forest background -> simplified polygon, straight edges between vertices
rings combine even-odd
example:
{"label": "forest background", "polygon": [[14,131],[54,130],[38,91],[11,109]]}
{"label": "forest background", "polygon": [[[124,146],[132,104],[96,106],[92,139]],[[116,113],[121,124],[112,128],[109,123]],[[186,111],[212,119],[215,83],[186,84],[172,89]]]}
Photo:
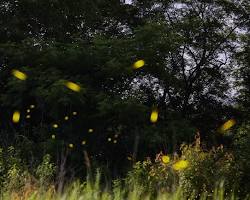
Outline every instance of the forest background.
{"label": "forest background", "polygon": [[[244,196],[250,192],[250,147],[250,78],[249,55],[249,1],[219,0],[190,1],[186,0],[139,0],[127,2],[98,0],[87,1],[73,0],[0,0],[0,147],[0,184],[5,185],[13,180],[23,185],[24,171],[41,181],[45,177],[47,182],[59,180],[64,183],[70,180],[84,177],[99,168],[105,175],[105,181],[127,176],[133,165],[135,170],[130,173],[130,178],[135,177],[152,190],[161,183],[162,188],[173,188],[167,184],[181,186],[186,191],[211,192],[219,179],[225,181],[225,186]],[[188,167],[185,172],[174,174],[178,178],[169,180],[169,168],[178,160],[188,161]],[[164,176],[155,177],[159,170],[166,170]],[[152,177],[147,183],[143,183],[144,177]],[[160,160],[155,160],[156,154]]]}

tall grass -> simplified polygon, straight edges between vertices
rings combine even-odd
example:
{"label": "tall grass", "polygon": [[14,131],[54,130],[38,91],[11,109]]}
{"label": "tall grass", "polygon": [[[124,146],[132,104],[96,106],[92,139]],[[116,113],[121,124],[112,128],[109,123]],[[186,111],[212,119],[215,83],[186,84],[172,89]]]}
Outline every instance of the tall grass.
{"label": "tall grass", "polygon": [[[156,196],[147,192],[143,187],[143,186],[136,183],[128,185],[124,185],[120,184],[120,179],[114,182],[111,188],[105,187],[100,183],[100,174],[97,174],[94,182],[88,181],[82,182],[78,180],[68,185],[64,189],[61,193],[56,191],[55,187],[52,185],[46,188],[41,186],[37,187],[29,184],[26,185],[18,191],[10,191],[10,190],[2,192],[1,196],[1,200],[12,200],[10,199],[19,200],[83,200],[154,200],[182,200],[191,199],[209,200],[207,199],[216,200],[222,200],[226,199],[231,200],[235,200],[240,199],[235,196],[234,193],[230,194],[226,194],[222,183],[214,190],[212,194],[203,193],[198,196],[194,196],[190,195],[189,197],[185,196],[181,188],[177,188],[174,192],[166,192],[160,191]],[[250,199],[248,196],[244,199]]]}
{"label": "tall grass", "polygon": [[[234,184],[227,184],[237,180],[231,175],[234,173],[228,173],[231,177],[231,181],[217,182],[220,178],[212,173],[205,173],[210,169],[216,170],[213,160],[208,158],[209,152],[205,153],[195,147],[188,147],[184,153],[183,153],[193,165],[190,165],[189,168],[177,173],[172,170],[172,163],[163,163],[162,158],[153,162],[148,159],[145,161],[136,163],[131,171],[122,179],[117,179],[112,182],[104,183],[101,173],[98,171],[94,176],[92,172],[95,170],[90,168],[90,164],[86,166],[89,175],[85,181],[78,180],[65,183],[66,178],[62,178],[66,175],[64,164],[61,165],[59,173],[55,174],[55,170],[58,169],[51,161],[49,155],[45,155],[42,162],[35,168],[29,171],[16,157],[12,155],[13,147],[8,152],[8,166],[4,161],[7,159],[2,159],[2,172],[0,178],[0,200],[34,200],[38,199],[45,200],[180,200],[184,199],[195,200],[225,200],[250,199],[250,195],[244,198],[242,196],[248,192],[244,188],[238,187],[234,187]],[[183,180],[185,184],[181,184],[177,183],[176,178]],[[204,158],[206,162],[200,162],[200,154]],[[199,179],[201,173],[206,179]],[[204,187],[204,184],[207,184],[205,189],[201,190],[200,186]],[[192,172],[185,175],[184,177],[182,172]],[[224,162],[219,162],[220,166],[224,166]],[[208,176],[210,181],[207,183],[205,182]],[[199,174],[196,169],[201,169]],[[233,193],[234,188],[237,193]],[[241,198],[236,196],[241,194]],[[179,163],[173,160],[173,163]],[[216,187],[212,187],[215,183]]]}

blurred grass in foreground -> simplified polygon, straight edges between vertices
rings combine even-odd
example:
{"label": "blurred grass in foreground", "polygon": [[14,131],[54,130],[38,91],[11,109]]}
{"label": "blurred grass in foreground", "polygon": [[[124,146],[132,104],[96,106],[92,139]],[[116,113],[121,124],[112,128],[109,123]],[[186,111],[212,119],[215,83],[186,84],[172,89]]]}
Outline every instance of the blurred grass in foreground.
{"label": "blurred grass in foreground", "polygon": [[[1,200],[8,200],[12,199],[19,200],[35,200],[39,199],[44,200],[114,200],[121,200],[125,199],[132,200],[149,200],[153,199],[158,200],[179,200],[190,199],[188,200],[196,199],[205,200],[209,199],[214,200],[220,200],[229,199],[231,200],[242,199],[235,196],[234,193],[226,194],[224,189],[223,184],[219,184],[219,186],[214,190],[212,194],[203,193],[198,196],[185,196],[181,188],[177,188],[174,192],[167,192],[159,191],[157,195],[152,194],[144,192],[143,186],[139,185],[135,183],[131,185],[121,186],[120,180],[115,181],[111,189],[107,187],[103,187],[100,183],[100,174],[97,174],[96,178],[94,182],[89,181],[81,183],[80,181],[76,181],[68,185],[61,193],[56,191],[54,186],[52,185],[45,189],[44,187],[36,187],[28,184],[28,185],[18,191],[6,191],[1,194]],[[250,199],[249,196],[243,199]]]}

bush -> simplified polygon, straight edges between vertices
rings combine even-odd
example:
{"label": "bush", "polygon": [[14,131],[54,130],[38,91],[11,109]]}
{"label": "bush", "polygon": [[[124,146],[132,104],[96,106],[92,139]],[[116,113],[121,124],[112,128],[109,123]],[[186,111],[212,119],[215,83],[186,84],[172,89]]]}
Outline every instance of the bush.
{"label": "bush", "polygon": [[182,157],[188,160],[190,164],[188,168],[185,170],[178,172],[179,184],[186,194],[190,194],[197,195],[203,193],[212,193],[215,187],[223,183],[226,193],[232,190],[237,191],[239,187],[239,175],[233,154],[224,151],[223,146],[218,147],[208,151],[204,151],[200,146],[196,144],[197,145],[184,145],[181,147],[182,153]]}
{"label": "bush", "polygon": [[51,162],[51,158],[49,154],[46,154],[43,158],[43,160],[41,164],[37,166],[36,172],[35,172],[38,178],[40,185],[45,186],[49,185],[51,183],[55,173],[56,169],[55,165]]}
{"label": "bush", "polygon": [[11,146],[6,149],[5,150],[1,148],[0,149],[0,182],[1,188],[2,190],[6,189],[10,190],[14,190],[18,189],[23,186],[27,181],[28,176],[27,167],[22,161],[19,156],[19,152],[12,146]]}
{"label": "bush", "polygon": [[240,186],[241,184],[240,191],[242,193],[249,193],[250,191],[249,182],[250,184],[250,173],[249,175],[250,167],[250,150],[249,146],[250,142],[250,124],[249,122],[241,125],[236,131],[236,133],[234,137],[234,151],[237,165],[241,174],[240,175]]}
{"label": "bush", "polygon": [[189,196],[196,197],[200,194],[212,194],[214,189],[222,184],[226,194],[239,189],[239,182],[240,174],[234,157],[232,153],[228,153],[228,151],[224,151],[223,146],[207,151],[203,150],[198,143],[191,145],[182,145],[180,149],[182,154],[181,156],[175,155],[165,164],[162,159],[164,155],[162,153],[158,154],[154,162],[152,162],[149,158],[145,161],[136,163],[133,169],[129,174],[126,180],[131,186],[134,183],[141,185],[145,188],[145,190],[154,193],[161,191],[173,192],[178,187],[182,188],[185,195]]}
{"label": "bush", "polygon": [[153,193],[159,192],[159,190],[163,191],[172,191],[174,188],[176,184],[176,178],[175,174],[171,168],[170,169],[170,164],[165,164],[159,159],[154,162],[153,162],[148,158],[147,160],[142,162],[138,162],[133,166],[133,170],[129,172],[127,177],[126,180],[127,185],[134,187],[135,183],[137,185],[142,185],[146,192],[147,191]]}
{"label": "bush", "polygon": [[[7,148],[0,148],[0,193],[3,193],[5,191],[20,191],[29,185],[38,186],[40,183],[40,187],[49,187],[50,184],[52,184],[52,179],[54,175],[56,168],[54,164],[51,161],[50,155],[45,155],[42,162],[38,166],[33,169],[29,170],[28,165],[20,158],[20,154],[18,150],[11,146]],[[35,175],[37,178],[36,180]]]}

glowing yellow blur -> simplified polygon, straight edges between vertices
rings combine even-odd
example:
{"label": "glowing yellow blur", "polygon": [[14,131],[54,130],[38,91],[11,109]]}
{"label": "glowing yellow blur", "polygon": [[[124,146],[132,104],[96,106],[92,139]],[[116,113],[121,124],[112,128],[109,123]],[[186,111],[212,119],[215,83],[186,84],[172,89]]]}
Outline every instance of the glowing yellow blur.
{"label": "glowing yellow blur", "polygon": [[54,139],[57,137],[53,134],[52,136],[51,134],[51,138]]}
{"label": "glowing yellow blur", "polygon": [[30,105],[30,108],[33,109],[35,108],[35,105]]}
{"label": "glowing yellow blur", "polygon": [[13,69],[12,71],[12,75],[17,78],[21,80],[26,80],[27,79],[27,75],[24,73],[18,70]]}
{"label": "glowing yellow blur", "polygon": [[77,116],[77,112],[74,111],[72,114],[75,116],[76,114]]}
{"label": "glowing yellow blur", "polygon": [[81,144],[84,145],[86,144],[86,141],[84,139]]}
{"label": "glowing yellow blur", "polygon": [[89,131],[87,132],[92,133],[94,130],[90,128],[90,129],[87,130]]}
{"label": "glowing yellow blur", "polygon": [[166,164],[170,162],[170,157],[165,155],[164,154],[161,158],[162,162],[165,164]]}
{"label": "glowing yellow blur", "polygon": [[65,121],[69,120],[69,118],[70,117],[66,116],[64,118]]}
{"label": "glowing yellow blur", "polygon": [[222,125],[220,129],[222,132],[223,132],[229,129],[235,125],[236,123],[237,122],[233,119],[231,119],[229,120]]}
{"label": "glowing yellow blur", "polygon": [[29,115],[27,115],[26,118],[29,119],[32,117]]}
{"label": "glowing yellow blur", "polygon": [[130,162],[132,159],[132,157],[128,156],[127,158]]}
{"label": "glowing yellow blur", "polygon": [[58,124],[53,124],[53,128],[58,128]]}
{"label": "glowing yellow blur", "polygon": [[158,119],[158,111],[159,110],[155,109],[151,112],[150,120],[152,123],[156,123]]}
{"label": "glowing yellow blur", "polygon": [[181,160],[177,162],[173,165],[173,169],[177,171],[183,170],[187,168],[189,164],[188,161],[184,160]]}
{"label": "glowing yellow blur", "polygon": [[18,123],[20,120],[20,112],[19,111],[15,111],[13,114],[12,119],[13,123]]}
{"label": "glowing yellow blur", "polygon": [[143,67],[145,64],[144,60],[140,60],[136,61],[133,65],[133,68],[136,69]]}
{"label": "glowing yellow blur", "polygon": [[108,141],[111,142],[113,140],[110,138],[108,138]]}
{"label": "glowing yellow blur", "polygon": [[66,82],[65,86],[73,91],[78,92],[81,90],[80,86],[78,84],[71,82]]}
{"label": "glowing yellow blur", "polygon": [[75,146],[71,143],[67,146],[69,146],[69,148],[73,148]]}

